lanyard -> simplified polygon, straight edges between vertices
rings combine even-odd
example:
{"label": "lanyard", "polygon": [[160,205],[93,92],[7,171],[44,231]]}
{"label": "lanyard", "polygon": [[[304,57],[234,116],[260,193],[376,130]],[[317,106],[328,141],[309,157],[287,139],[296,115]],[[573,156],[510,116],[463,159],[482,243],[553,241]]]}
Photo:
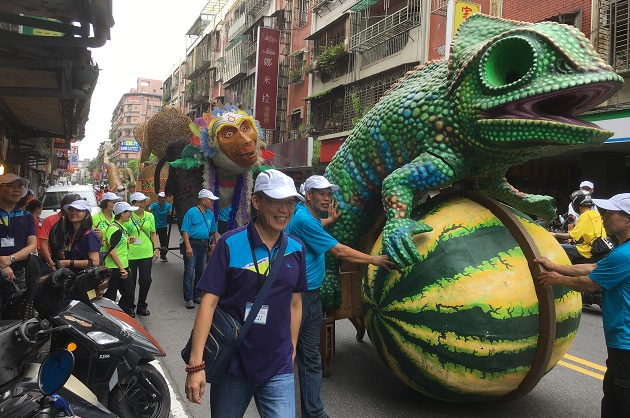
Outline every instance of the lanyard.
{"label": "lanyard", "polygon": [[6,212],[5,210],[1,209],[0,210],[1,211],[7,214],[7,222],[5,225],[4,218],[0,217],[0,223],[2,227],[6,232],[7,238],[11,238],[13,235],[11,225],[11,218],[16,216],[10,216],[16,211],[14,210],[10,211],[12,212]]}
{"label": "lanyard", "polygon": [[270,251],[268,249],[268,261],[269,261],[267,269],[264,273],[264,275],[260,273],[258,266],[257,259],[254,248],[250,242],[250,248],[255,269],[259,279],[258,288],[259,292],[264,283],[265,279],[268,274],[272,264],[275,259],[278,255],[279,250],[276,247],[275,251],[275,255],[273,257]]}
{"label": "lanyard", "polygon": [[[142,232],[144,232],[144,231],[143,227],[146,219],[143,214],[143,218],[141,219],[137,216],[132,214],[132,218],[131,219],[132,223],[135,227],[138,233],[139,236],[142,228]],[[138,225],[134,219],[134,215],[135,216],[140,224],[139,228]]]}
{"label": "lanyard", "polygon": [[[205,225],[208,232],[208,239],[209,239],[211,234],[209,228],[207,221],[207,218],[205,217],[205,213],[201,211],[197,205],[197,208],[202,215],[203,221]],[[205,211],[208,212],[208,210]],[[256,267],[257,269],[257,264]]]}

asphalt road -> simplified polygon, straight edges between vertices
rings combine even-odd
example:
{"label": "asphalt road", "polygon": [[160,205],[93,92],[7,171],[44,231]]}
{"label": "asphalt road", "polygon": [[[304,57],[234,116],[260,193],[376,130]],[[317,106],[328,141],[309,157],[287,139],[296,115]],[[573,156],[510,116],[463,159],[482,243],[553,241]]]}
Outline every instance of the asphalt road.
{"label": "asphalt road", "polygon": [[[366,335],[364,342],[356,342],[353,326],[346,320],[336,322],[336,354],[334,358],[332,375],[323,380],[322,396],[328,416],[341,418],[352,417],[378,418],[393,417],[502,417],[516,418],[537,417],[572,418],[599,417],[599,406],[602,394],[601,387],[606,355],[599,307],[586,307],[583,312],[579,333],[568,354],[557,366],[542,379],[535,389],[522,399],[505,404],[469,404],[440,402],[421,395],[399,381],[380,360]],[[182,292],[183,263],[178,252],[170,251],[168,263],[156,262],[153,267],[153,283],[148,299],[151,316],[139,318],[167,352],[167,357],[158,360],[174,391],[172,416],[176,418],[191,417],[209,417],[209,392],[205,394],[203,406],[186,402],[184,388],[185,375],[184,363],[179,354],[189,335],[197,310],[185,310]],[[253,401],[245,417],[258,417]],[[172,237],[172,246],[176,245],[177,237]]]}

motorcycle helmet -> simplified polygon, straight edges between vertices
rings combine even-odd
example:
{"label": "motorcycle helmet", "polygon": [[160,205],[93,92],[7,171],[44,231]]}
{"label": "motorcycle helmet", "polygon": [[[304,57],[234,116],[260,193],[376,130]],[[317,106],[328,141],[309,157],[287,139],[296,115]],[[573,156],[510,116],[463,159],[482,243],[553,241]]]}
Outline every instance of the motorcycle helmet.
{"label": "motorcycle helmet", "polygon": [[579,213],[579,206],[593,207],[593,202],[591,196],[589,192],[584,190],[575,190],[570,196],[572,206],[575,212]]}

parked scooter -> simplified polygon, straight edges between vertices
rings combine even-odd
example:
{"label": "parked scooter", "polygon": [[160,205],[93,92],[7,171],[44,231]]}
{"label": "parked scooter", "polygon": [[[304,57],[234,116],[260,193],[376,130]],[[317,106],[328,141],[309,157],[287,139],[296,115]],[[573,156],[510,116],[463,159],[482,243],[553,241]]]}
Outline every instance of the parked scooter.
{"label": "parked scooter", "polygon": [[[157,356],[165,356],[164,350],[142,325],[119,309],[112,301],[101,297],[112,274],[112,270],[102,267],[95,267],[76,273],[63,268],[41,278],[34,305],[41,318],[48,319],[54,326],[63,326],[65,330],[52,334],[51,349],[66,348],[73,352],[79,366],[73,374],[95,393],[99,401],[121,418],[133,417],[166,418],[170,412],[170,393],[165,379],[150,363]],[[121,230],[110,237],[112,251],[121,238]]]}
{"label": "parked scooter", "polygon": [[[27,260],[26,281],[26,288],[15,293],[0,309],[20,308],[25,320],[6,320],[0,322],[0,345],[4,349],[0,361],[0,418],[61,417],[71,417],[76,413],[81,416],[99,418],[114,418],[113,414],[97,401],[95,396],[85,385],[70,375],[74,362],[72,353],[62,350],[51,353],[41,365],[29,362],[39,356],[39,351],[49,339],[51,334],[62,330],[62,327],[52,328],[49,321],[32,318],[33,313],[32,304],[39,277],[41,259],[31,254]],[[56,373],[63,370],[61,376]]]}

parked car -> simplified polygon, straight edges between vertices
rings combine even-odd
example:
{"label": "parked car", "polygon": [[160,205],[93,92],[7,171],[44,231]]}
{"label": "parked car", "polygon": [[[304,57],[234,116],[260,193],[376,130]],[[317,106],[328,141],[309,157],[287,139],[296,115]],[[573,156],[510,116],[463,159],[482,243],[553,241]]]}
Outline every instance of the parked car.
{"label": "parked car", "polygon": [[70,186],[66,185],[60,186],[52,186],[47,189],[42,200],[43,208],[40,218],[42,220],[56,213],[60,210],[60,203],[63,196],[69,193],[77,193],[84,199],[90,203],[92,216],[93,215],[101,211],[92,187],[84,185],[74,185]]}

